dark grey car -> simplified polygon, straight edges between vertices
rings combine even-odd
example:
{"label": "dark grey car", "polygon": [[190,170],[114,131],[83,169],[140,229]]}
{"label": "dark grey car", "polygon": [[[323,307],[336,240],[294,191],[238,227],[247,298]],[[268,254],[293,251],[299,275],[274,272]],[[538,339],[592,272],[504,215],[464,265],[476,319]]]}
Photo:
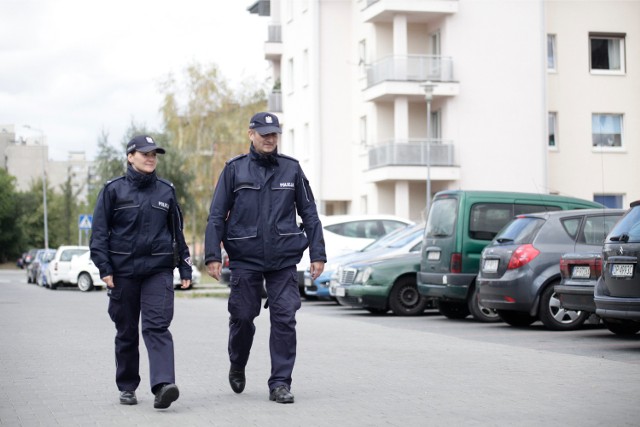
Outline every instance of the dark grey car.
{"label": "dark grey car", "polygon": [[574,329],[582,325],[588,316],[588,312],[567,310],[561,307],[553,288],[560,280],[560,257],[567,252],[599,252],[608,232],[623,214],[624,210],[602,208],[518,215],[504,228],[482,252],[477,283],[479,287],[478,296],[481,304],[497,311],[501,319],[512,326],[527,326],[539,319],[550,330],[565,330]]}

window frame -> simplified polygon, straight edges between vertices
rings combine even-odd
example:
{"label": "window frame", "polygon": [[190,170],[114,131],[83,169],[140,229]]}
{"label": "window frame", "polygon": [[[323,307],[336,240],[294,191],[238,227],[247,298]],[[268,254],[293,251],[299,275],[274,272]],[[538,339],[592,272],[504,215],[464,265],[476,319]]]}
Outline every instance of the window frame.
{"label": "window frame", "polygon": [[[622,33],[600,33],[594,32],[589,34],[588,40],[589,44],[588,48],[589,54],[589,70],[592,75],[626,75],[626,34]],[[617,40],[619,44],[618,48],[619,53],[620,69],[615,69],[609,68],[607,69],[593,68],[593,49],[592,42],[594,39],[605,40]]]}
{"label": "window frame", "polygon": [[[558,151],[558,113],[555,111],[548,111],[547,132],[547,146],[549,150]],[[553,145],[551,142],[551,138],[553,135]]]}
{"label": "window frame", "polygon": [[557,34],[547,34],[547,71],[553,73],[557,72],[557,59],[558,61],[557,54]]}
{"label": "window frame", "polygon": [[[625,150],[624,131],[624,114],[620,113],[591,113],[591,142],[592,150],[597,151],[621,151]],[[620,130],[619,134],[620,144],[618,145],[598,145],[594,144],[594,120],[598,116],[610,116],[619,117],[619,126]],[[601,132],[597,135],[603,135]]]}

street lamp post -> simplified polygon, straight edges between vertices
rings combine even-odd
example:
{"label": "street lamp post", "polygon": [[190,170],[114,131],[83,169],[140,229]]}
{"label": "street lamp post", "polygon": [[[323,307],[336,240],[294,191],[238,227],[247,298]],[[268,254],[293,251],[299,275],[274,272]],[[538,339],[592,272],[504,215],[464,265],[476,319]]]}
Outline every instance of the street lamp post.
{"label": "street lamp post", "polygon": [[427,81],[421,85],[424,89],[427,109],[427,127],[426,131],[427,135],[426,143],[427,151],[427,160],[426,158],[427,166],[426,191],[426,212],[425,219],[429,212],[431,201],[431,179],[430,172],[431,160],[430,156],[431,140],[431,103],[433,99],[433,93],[435,85],[432,81]]}
{"label": "street lamp post", "polygon": [[43,148],[42,153],[42,181],[43,195],[44,227],[44,248],[47,249],[49,248],[48,243],[48,229],[47,206],[46,183],[45,161],[46,153],[44,146],[44,132],[41,130],[33,127],[29,125],[24,125],[25,128],[30,129],[36,131],[40,133],[42,138],[42,144]]}

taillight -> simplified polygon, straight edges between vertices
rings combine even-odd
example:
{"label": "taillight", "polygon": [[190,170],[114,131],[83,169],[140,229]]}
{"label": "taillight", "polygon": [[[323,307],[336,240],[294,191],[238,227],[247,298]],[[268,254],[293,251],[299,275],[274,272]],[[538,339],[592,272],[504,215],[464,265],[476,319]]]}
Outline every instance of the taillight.
{"label": "taillight", "polygon": [[461,253],[453,253],[451,254],[450,263],[450,272],[453,273],[461,273],[462,267],[461,269],[462,261]]}
{"label": "taillight", "polygon": [[509,261],[507,269],[516,269],[521,267],[527,264],[533,260],[541,252],[534,247],[530,244],[526,244],[518,247],[513,253]]}
{"label": "taillight", "polygon": [[569,265],[567,261],[565,259],[561,259],[560,262],[560,268],[561,276],[567,278],[565,277],[570,277]]}
{"label": "taillight", "polygon": [[596,278],[596,279],[600,277],[602,273],[602,259],[599,257],[595,258],[589,262],[590,266],[592,266],[592,278]]}

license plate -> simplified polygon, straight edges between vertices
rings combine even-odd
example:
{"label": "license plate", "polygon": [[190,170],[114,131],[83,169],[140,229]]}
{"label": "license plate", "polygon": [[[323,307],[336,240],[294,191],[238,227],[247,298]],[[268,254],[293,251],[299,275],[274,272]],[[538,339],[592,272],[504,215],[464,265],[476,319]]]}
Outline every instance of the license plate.
{"label": "license plate", "polygon": [[613,264],[612,267],[611,275],[614,277],[632,277],[633,275],[633,264]]}
{"label": "license plate", "polygon": [[488,259],[484,261],[483,267],[483,271],[485,272],[494,273],[492,272],[497,272],[499,260],[495,259]]}
{"label": "license plate", "polygon": [[340,287],[336,288],[336,296],[341,297],[345,297],[346,295],[346,289],[343,287]]}
{"label": "license plate", "polygon": [[440,251],[429,251],[427,255],[427,259],[431,261],[438,261],[440,258]]}
{"label": "license plate", "polygon": [[591,274],[589,266],[574,266],[572,270],[572,278],[589,278]]}

